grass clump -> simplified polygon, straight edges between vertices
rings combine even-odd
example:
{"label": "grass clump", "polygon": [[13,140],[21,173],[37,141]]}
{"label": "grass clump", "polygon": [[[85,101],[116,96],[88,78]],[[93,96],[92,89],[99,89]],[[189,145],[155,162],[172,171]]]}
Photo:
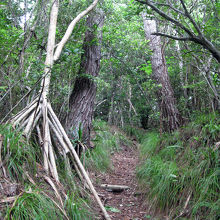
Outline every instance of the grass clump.
{"label": "grass clump", "polygon": [[63,214],[59,209],[58,207],[54,205],[53,201],[48,197],[35,190],[30,192],[30,190],[23,193],[17,198],[12,208],[8,209],[6,217],[6,219],[16,219],[20,220],[33,219],[46,219],[44,220],[51,219],[62,219],[64,218]]}
{"label": "grass clump", "polygon": [[86,219],[84,220],[90,219],[91,215],[85,207],[85,203],[84,200],[80,199],[72,193],[68,197],[65,202],[64,207],[61,206],[54,200],[48,195],[39,189],[40,190],[30,190],[26,191],[19,196],[18,197],[11,208],[8,208],[5,219],[13,219],[17,220],[36,219],[51,220],[58,219],[56,220],[62,219],[66,219],[67,216],[70,219],[77,220]]}
{"label": "grass clump", "polygon": [[144,136],[143,137],[141,143],[140,153],[142,158],[146,157],[146,155],[153,155],[156,151],[158,147],[159,141],[159,134],[156,132],[151,132],[149,133],[148,133]]}
{"label": "grass clump", "polygon": [[76,220],[80,220],[85,219],[83,220],[88,220],[94,217],[94,213],[91,213],[91,209],[88,205],[87,201],[84,200],[86,199],[78,198],[80,197],[76,194],[70,192],[66,201],[64,205],[65,207],[65,209],[70,220],[71,219]]}
{"label": "grass clump", "polygon": [[[170,214],[170,218],[174,218],[184,211],[189,219],[212,219],[214,220],[220,218],[220,205],[219,194],[220,190],[219,177],[220,173],[219,166],[219,152],[218,148],[215,144],[219,139],[219,134],[220,117],[209,115],[205,116],[200,116],[195,120],[182,129],[171,134],[164,134],[160,137],[158,133],[152,132],[146,134],[141,143],[140,148],[140,152],[142,163],[137,169],[137,176],[142,187],[146,189],[149,197],[153,202],[154,208],[158,207]],[[182,208],[186,205],[187,198],[189,198],[186,209]]]}

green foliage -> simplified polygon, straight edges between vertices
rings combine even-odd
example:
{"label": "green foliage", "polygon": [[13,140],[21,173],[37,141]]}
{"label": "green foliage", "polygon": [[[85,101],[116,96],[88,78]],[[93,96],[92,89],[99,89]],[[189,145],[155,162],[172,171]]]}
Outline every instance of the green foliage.
{"label": "green foliage", "polygon": [[216,141],[219,140],[219,134],[218,127],[220,120],[218,115],[210,114],[196,117],[194,121],[181,130],[171,134],[164,134],[160,137],[156,132],[149,133],[144,137],[140,147],[140,152],[142,160],[142,164],[137,168],[137,176],[142,186],[148,189],[148,195],[152,200],[155,206],[154,207],[158,206],[163,210],[174,210],[170,215],[171,218],[178,215],[182,210],[188,197],[190,198],[189,204],[190,212],[192,218],[207,219],[217,219],[220,213],[219,204],[219,198],[218,193],[220,189],[219,178],[219,152],[215,146]]}
{"label": "green foliage", "polygon": [[182,186],[177,183],[177,176],[178,170],[177,166],[174,162],[170,162],[164,163],[164,161],[158,156],[153,156],[149,159],[147,159],[142,167],[138,169],[138,178],[142,179],[142,181],[146,181],[147,186],[151,189],[149,194],[151,198],[156,198],[155,203],[155,204],[159,206],[160,208],[165,209],[172,206],[176,201],[177,203],[177,197],[179,190]]}
{"label": "green foliage", "polygon": [[106,208],[106,210],[111,212],[118,213],[120,212],[120,210],[114,207],[108,206],[104,207]]}
{"label": "green foliage", "polygon": [[[8,55],[5,53],[9,52],[10,48],[14,43],[22,32],[20,28],[20,31],[19,28],[13,27],[13,25],[7,14],[6,6],[5,8],[1,6],[0,7],[0,41],[1,45],[2,45],[0,50],[2,55]],[[0,58],[0,62],[2,58],[6,58],[4,56]]]}
{"label": "green foliage", "polygon": [[118,131],[114,129],[112,131],[105,121],[96,120],[93,124],[95,133],[96,136],[94,140],[92,140],[95,145],[94,149],[87,151],[86,155],[85,156],[86,167],[102,171],[106,171],[107,169],[111,168],[111,160],[110,155],[116,151],[120,151],[120,147],[121,143],[128,144],[128,142],[127,138]]}
{"label": "green foliage", "polygon": [[7,171],[12,179],[18,180],[21,181],[23,180],[23,175],[25,171],[30,171],[33,173],[37,172],[36,171],[36,161],[38,153],[36,149],[40,149],[38,148],[34,148],[34,146],[30,144],[23,138],[21,133],[18,132],[11,127],[11,125],[1,125],[0,128],[0,133],[3,137],[3,146],[1,150],[2,160],[3,162],[5,167],[7,167]]}
{"label": "green foliage", "polygon": [[[51,219],[49,220],[58,219],[64,219],[64,213],[56,202],[40,190],[34,189],[36,190],[31,190],[31,188],[19,195],[12,207],[7,209],[6,218],[7,219],[23,220],[28,219],[46,219],[44,220]],[[76,196],[71,192],[66,200],[64,205],[64,209],[67,215],[70,219],[77,220],[86,219],[84,220],[90,219],[91,215],[88,210],[88,207],[85,206],[85,201]]]}
{"label": "green foliage", "polygon": [[145,65],[147,64],[143,64],[140,69],[140,70],[145,71],[145,72],[147,75],[151,75],[152,73],[152,69],[151,64]]}
{"label": "green foliage", "polygon": [[128,125],[126,125],[123,129],[124,132],[130,137],[132,137],[136,139],[140,142],[142,139],[145,133],[146,132],[142,129]]}
{"label": "green foliage", "polygon": [[70,192],[70,195],[68,195],[68,199],[66,201],[64,205],[68,215],[70,219],[76,220],[80,220],[83,219],[87,220],[91,219],[91,218],[93,214],[89,212],[90,208],[87,204],[83,199],[80,199],[78,195],[74,195],[74,193]]}
{"label": "green foliage", "polygon": [[28,219],[32,220],[37,219],[44,219],[42,220],[51,219],[63,219],[64,217],[62,213],[59,209],[50,198],[41,193],[37,190],[33,190],[29,189],[30,190],[26,191],[19,196],[16,200],[12,208],[8,208],[7,212],[6,219],[25,220]]}
{"label": "green foliage", "polygon": [[140,151],[141,157],[146,157],[146,155],[151,155],[152,157],[153,153],[154,155],[158,146],[159,141],[159,137],[158,133],[154,132],[150,132],[150,133],[145,134],[142,139],[141,142],[141,147]]}
{"label": "green foliage", "polygon": [[[218,113],[214,114],[205,114],[197,113],[196,116],[196,121],[194,122],[192,122],[192,126],[196,127],[197,129],[200,128],[202,133],[202,137],[204,137],[206,141],[210,140],[214,141],[218,141],[220,130],[220,122],[219,115]],[[193,118],[193,115],[192,116]]]}

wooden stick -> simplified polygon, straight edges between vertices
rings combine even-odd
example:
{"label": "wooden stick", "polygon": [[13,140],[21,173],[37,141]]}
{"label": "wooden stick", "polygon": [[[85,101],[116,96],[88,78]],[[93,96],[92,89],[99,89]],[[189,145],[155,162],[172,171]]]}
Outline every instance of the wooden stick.
{"label": "wooden stick", "polygon": [[41,147],[42,149],[43,141],[40,129],[39,125],[36,126],[36,127],[38,135],[39,144]]}
{"label": "wooden stick", "polygon": [[39,112],[37,114],[33,124],[32,129],[33,130],[37,124],[39,120],[42,115],[42,113],[40,109]]}
{"label": "wooden stick", "polygon": [[54,125],[49,119],[49,124],[52,129],[52,130],[56,136],[58,140],[59,141],[61,146],[64,148],[65,153],[66,155],[69,151],[69,150],[66,144],[63,139],[63,138],[60,133],[55,126],[57,125]]}
{"label": "wooden stick", "polygon": [[174,218],[176,219],[173,220],[176,220],[183,216],[184,215],[190,211],[185,209],[187,208],[187,207],[192,194],[190,191],[188,198],[187,196],[187,199],[182,210],[178,216]]}
{"label": "wooden stick", "polygon": [[48,109],[50,113],[57,123],[59,125],[60,129],[62,132],[64,139],[66,142],[69,149],[73,156],[79,168],[79,169],[84,177],[87,183],[90,188],[90,189],[98,203],[104,215],[106,220],[111,220],[111,219],[101,201],[90,179],[79,158],[73,146],[61,124],[58,119],[53,110],[49,102],[48,105]]}
{"label": "wooden stick", "polygon": [[12,196],[14,197],[8,197],[4,199],[2,199],[1,198],[0,203],[10,203],[17,199],[17,196]]}
{"label": "wooden stick", "polygon": [[32,107],[31,106],[37,102],[38,97],[36,97],[33,101],[19,112],[15,115],[10,118],[10,122],[14,122],[15,121],[23,114],[28,110],[30,110],[28,109]]}
{"label": "wooden stick", "polygon": [[[63,137],[62,134],[62,133],[59,126],[51,114],[47,115],[49,116],[49,118],[56,129],[59,133],[61,137]],[[69,151],[69,150],[68,149],[68,151]]]}
{"label": "wooden stick", "polygon": [[21,120],[21,125],[19,126],[18,131],[22,130],[27,124],[29,120],[28,116],[27,118],[23,118],[22,122]]}
{"label": "wooden stick", "polygon": [[29,117],[27,118],[29,119],[26,127],[23,132],[23,135],[27,137],[27,140],[30,134],[32,129],[33,129],[33,125],[37,123],[38,122],[33,122],[36,121],[36,118],[34,118],[36,114],[35,113],[35,112],[36,111],[37,115],[39,113],[40,109],[38,106],[37,109],[33,111]]}

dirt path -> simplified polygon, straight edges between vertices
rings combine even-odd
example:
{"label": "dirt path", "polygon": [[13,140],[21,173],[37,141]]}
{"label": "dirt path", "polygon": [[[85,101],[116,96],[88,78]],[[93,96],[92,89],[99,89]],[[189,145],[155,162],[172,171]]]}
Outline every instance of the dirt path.
{"label": "dirt path", "polygon": [[[108,210],[108,212],[113,220],[140,220],[149,219],[147,214],[144,208],[143,201],[140,196],[137,195],[137,183],[135,175],[135,170],[138,162],[138,158],[137,151],[131,148],[126,146],[122,146],[122,150],[113,154],[112,159],[113,171],[109,173],[101,174],[98,178],[100,182],[99,184],[95,184],[96,189],[103,201],[105,206]],[[108,192],[100,187],[100,184],[125,185],[129,186],[131,188],[119,193]]]}

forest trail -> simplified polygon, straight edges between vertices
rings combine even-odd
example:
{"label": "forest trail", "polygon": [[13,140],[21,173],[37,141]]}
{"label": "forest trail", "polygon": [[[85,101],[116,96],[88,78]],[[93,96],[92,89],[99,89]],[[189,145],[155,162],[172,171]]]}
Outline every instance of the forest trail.
{"label": "forest trail", "polygon": [[[135,171],[138,163],[138,156],[135,144],[135,142],[132,147],[124,145],[121,146],[121,150],[113,154],[111,160],[113,169],[106,173],[102,173],[97,177],[98,179],[97,184],[96,182],[95,187],[103,202],[112,220],[140,220],[149,219],[149,215],[146,212],[146,205],[140,195],[138,195],[138,189]],[[130,188],[121,192],[110,192],[100,187],[101,184],[118,185],[125,185],[130,187]]]}

